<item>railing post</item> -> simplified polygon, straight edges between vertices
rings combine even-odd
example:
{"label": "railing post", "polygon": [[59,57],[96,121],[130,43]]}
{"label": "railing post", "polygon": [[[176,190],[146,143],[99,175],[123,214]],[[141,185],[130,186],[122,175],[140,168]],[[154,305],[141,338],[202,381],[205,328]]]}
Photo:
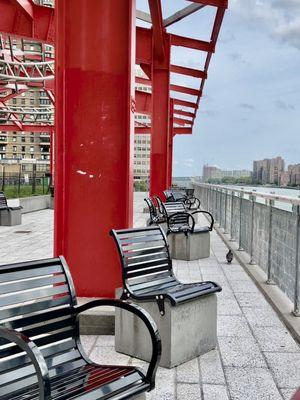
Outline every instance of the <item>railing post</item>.
{"label": "railing post", "polygon": [[222,203],[223,191],[224,190],[220,189],[219,194],[219,220],[220,218],[219,225],[220,229],[222,226],[222,218],[223,214],[222,207]]}
{"label": "railing post", "polygon": [[234,214],[234,191],[232,191],[231,194],[231,209],[230,226],[230,241],[234,241],[233,227],[234,225],[233,226],[234,222],[233,220]]}
{"label": "railing post", "polygon": [[225,192],[225,214],[224,219],[225,217],[224,230],[224,234],[225,234],[229,233],[227,231],[227,214],[228,198],[228,192],[225,188],[224,194]]}
{"label": "railing post", "polygon": [[294,302],[294,306],[293,315],[297,317],[300,317],[300,303],[299,282],[300,275],[299,258],[299,247],[300,225],[300,206],[298,205],[293,207],[293,210],[296,215],[295,237],[295,283]]}
{"label": "railing post", "polygon": [[239,197],[240,198],[239,205],[239,244],[238,251],[243,251],[242,244],[242,204],[243,196],[244,196],[243,192],[240,192]]}
{"label": "railing post", "polygon": [[249,200],[251,200],[251,225],[250,244],[250,260],[249,264],[251,265],[255,265],[255,262],[253,257],[254,249],[254,209],[256,197],[252,195],[250,197],[249,195]]}
{"label": "railing post", "polygon": [[272,226],[273,212],[274,200],[269,200],[269,230],[268,247],[268,251],[267,270],[267,279],[266,283],[269,284],[275,284],[273,280],[271,278],[271,260],[272,240]]}
{"label": "railing post", "polygon": [[214,188],[215,193],[214,200],[214,214],[215,214],[214,216],[217,223],[218,221],[217,205],[217,188]]}

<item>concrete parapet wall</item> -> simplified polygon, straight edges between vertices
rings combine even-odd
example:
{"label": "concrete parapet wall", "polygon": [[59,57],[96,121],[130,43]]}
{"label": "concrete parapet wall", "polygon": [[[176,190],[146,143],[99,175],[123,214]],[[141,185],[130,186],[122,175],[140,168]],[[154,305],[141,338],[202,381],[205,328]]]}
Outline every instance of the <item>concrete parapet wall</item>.
{"label": "concrete parapet wall", "polygon": [[27,213],[41,210],[50,208],[50,195],[44,195],[42,196],[33,196],[24,198],[20,198],[19,203],[23,208],[21,213]]}

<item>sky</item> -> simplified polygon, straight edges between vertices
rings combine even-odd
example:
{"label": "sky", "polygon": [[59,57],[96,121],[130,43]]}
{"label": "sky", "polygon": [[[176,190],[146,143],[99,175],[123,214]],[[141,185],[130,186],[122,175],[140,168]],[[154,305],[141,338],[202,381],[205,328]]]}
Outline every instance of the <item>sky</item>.
{"label": "sky", "polygon": [[[300,0],[229,0],[229,8],[224,19],[215,53],[212,58],[208,75],[192,135],[175,136],[173,176],[197,176],[202,174],[203,164],[215,165],[223,169],[252,169],[253,160],[273,157],[280,155],[286,160],[286,165],[300,162]],[[209,39],[213,17],[213,7],[206,7],[170,28],[170,32],[205,40]],[[180,48],[175,48],[172,54],[173,58],[193,68],[203,65],[204,55],[194,50],[188,55],[183,53]],[[162,0],[164,17],[185,6],[188,2],[181,0]],[[197,88],[197,82],[179,82],[177,78],[171,77],[172,83],[184,83]],[[146,9],[143,0],[138,0],[141,9]],[[186,100],[194,100],[187,96]]]}

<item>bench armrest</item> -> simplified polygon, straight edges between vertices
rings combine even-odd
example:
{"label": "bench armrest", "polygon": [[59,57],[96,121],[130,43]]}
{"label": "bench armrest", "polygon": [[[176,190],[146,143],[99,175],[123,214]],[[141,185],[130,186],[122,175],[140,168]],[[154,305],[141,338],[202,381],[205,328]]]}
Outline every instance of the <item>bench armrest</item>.
{"label": "bench armrest", "polygon": [[15,207],[9,207],[7,208],[11,211],[24,209],[23,208],[23,206],[17,206]]}
{"label": "bench armrest", "polygon": [[73,308],[76,315],[80,314],[80,313],[95,307],[104,306],[112,306],[127,310],[138,316],[144,323],[148,329],[151,337],[152,345],[152,355],[146,376],[147,381],[153,389],[155,382],[155,376],[158,365],[160,360],[161,354],[161,341],[156,324],[155,323],[150,315],[138,305],[115,299],[98,299],[85,304]]}
{"label": "bench armrest", "polygon": [[[178,230],[172,228],[172,224],[175,224],[177,219],[177,224],[179,224],[182,220],[182,224],[183,223],[185,219],[188,226],[189,231],[194,231],[195,224],[195,220],[192,214],[187,212],[180,211],[172,214],[169,216],[167,221],[168,225],[168,233],[178,233]],[[179,231],[184,233],[184,230]]]}
{"label": "bench armrest", "polygon": [[184,202],[185,206],[190,210],[192,209],[192,206],[195,206],[196,209],[200,208],[201,203],[199,199],[197,197],[193,196],[191,197],[187,197]]}
{"label": "bench armrest", "polygon": [[49,373],[47,365],[45,360],[41,352],[34,342],[29,339],[28,337],[21,333],[12,329],[8,329],[0,326],[0,337],[12,343],[14,343],[21,349],[26,352],[31,361],[34,366],[37,376],[38,380],[39,392],[39,400],[46,400],[50,399],[51,395],[51,389],[50,384]]}
{"label": "bench armrest", "polygon": [[198,210],[191,213],[193,215],[199,213],[205,214],[209,216],[211,221],[209,228],[210,231],[212,231],[214,224],[214,219],[211,213],[207,211],[202,210]]}

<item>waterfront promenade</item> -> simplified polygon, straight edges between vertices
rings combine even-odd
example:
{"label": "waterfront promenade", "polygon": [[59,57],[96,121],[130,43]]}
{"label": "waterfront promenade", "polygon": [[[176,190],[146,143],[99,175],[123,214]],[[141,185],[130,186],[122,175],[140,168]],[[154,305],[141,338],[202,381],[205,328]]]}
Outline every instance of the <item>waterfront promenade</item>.
{"label": "waterfront promenade", "polygon": [[[218,348],[213,351],[171,370],[159,368],[157,375],[157,388],[147,396],[147,400],[183,400],[187,399],[214,400],[289,400],[300,383],[300,352],[299,347],[257,287],[236,260],[229,266],[225,261],[225,255],[228,250],[215,230],[211,236],[211,258],[190,262],[174,261],[176,274],[180,280],[187,282],[203,280],[213,280],[221,284],[223,290],[218,296]],[[52,256],[53,210],[44,210],[37,212],[23,215],[23,225],[13,227],[0,227],[0,256],[1,264],[12,262],[48,257]],[[83,339],[86,350],[93,360],[109,364],[127,363],[144,366],[142,362],[114,352],[113,336],[84,336]],[[142,214],[144,193],[135,193],[134,226],[144,226],[148,214]]]}

